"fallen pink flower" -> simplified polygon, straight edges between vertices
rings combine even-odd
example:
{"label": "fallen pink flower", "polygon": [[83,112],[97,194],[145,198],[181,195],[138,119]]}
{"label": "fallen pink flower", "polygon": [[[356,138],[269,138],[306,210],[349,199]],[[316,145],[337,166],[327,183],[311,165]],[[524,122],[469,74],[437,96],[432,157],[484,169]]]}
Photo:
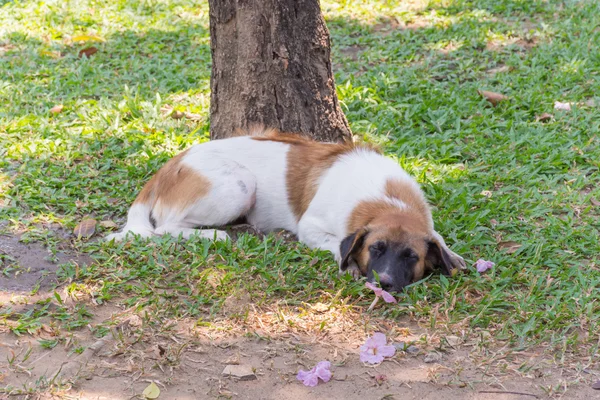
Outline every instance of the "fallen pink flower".
{"label": "fallen pink flower", "polygon": [[565,103],[557,101],[554,104],[554,109],[559,110],[570,111],[571,109],[571,104],[573,103]]}
{"label": "fallen pink flower", "polygon": [[360,347],[360,361],[372,364],[377,364],[382,362],[385,357],[392,357],[395,353],[396,350],[394,346],[386,345],[387,341],[386,337],[383,333],[377,332],[366,341],[364,345]]}
{"label": "fallen pink flower", "polygon": [[304,385],[312,387],[317,386],[319,378],[325,382],[328,382],[331,378],[332,374],[330,370],[331,365],[329,361],[320,361],[314,368],[309,371],[300,370],[297,375],[297,379],[303,382]]}
{"label": "fallen pink flower", "polygon": [[377,303],[379,299],[379,297],[382,297],[385,302],[390,303],[395,303],[398,301],[394,298],[395,297],[386,291],[369,282],[368,282],[364,285],[368,288],[374,291],[376,297],[375,298],[373,302],[370,306],[368,310],[369,311],[371,311]]}
{"label": "fallen pink flower", "polygon": [[475,266],[478,272],[482,273],[494,267],[495,263],[486,260],[480,259],[476,261]]}

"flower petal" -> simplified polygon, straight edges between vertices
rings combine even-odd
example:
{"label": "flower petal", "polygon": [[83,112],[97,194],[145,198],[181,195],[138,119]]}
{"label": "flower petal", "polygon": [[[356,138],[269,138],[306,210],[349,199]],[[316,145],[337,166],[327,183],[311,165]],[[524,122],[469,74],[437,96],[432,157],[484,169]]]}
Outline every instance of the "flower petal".
{"label": "flower petal", "polygon": [[495,265],[493,262],[484,260],[482,259],[480,259],[476,261],[475,266],[478,272],[481,273],[482,273],[490,269]]}
{"label": "flower petal", "polygon": [[325,382],[328,382],[331,378],[332,374],[330,370],[331,365],[329,361],[322,361],[317,364],[316,369],[315,375],[317,376]]}
{"label": "flower petal", "polygon": [[393,357],[396,351],[395,347],[390,345],[385,345],[387,346],[380,346],[377,351],[378,354],[384,357]]}
{"label": "flower petal", "polygon": [[331,365],[332,364],[328,361],[321,361],[316,365],[315,369],[323,368],[330,369]]}
{"label": "flower petal", "polygon": [[318,382],[318,378],[316,375],[312,374],[311,375],[302,380],[304,385],[307,386],[312,387],[317,386]]}
{"label": "flower petal", "polygon": [[384,358],[382,355],[378,354],[373,354],[369,352],[361,352],[360,355],[360,361],[364,363],[364,362],[372,364],[377,364],[382,362]]}
{"label": "flower petal", "polygon": [[383,290],[382,291],[382,297],[385,302],[390,303],[396,303],[397,301],[394,296],[387,292]]}
{"label": "flower petal", "polygon": [[381,296],[383,291],[384,290],[371,283],[372,282],[368,282],[364,285],[368,288],[374,291],[374,292],[376,296]]}
{"label": "flower petal", "polygon": [[386,335],[380,332],[376,332],[372,337],[367,340],[366,344],[369,344],[369,339],[377,347],[386,345],[387,343]]}
{"label": "flower petal", "polygon": [[311,370],[312,371],[308,371],[300,370],[297,375],[297,379],[299,380],[303,380],[307,378],[312,375],[313,375],[314,372]]}

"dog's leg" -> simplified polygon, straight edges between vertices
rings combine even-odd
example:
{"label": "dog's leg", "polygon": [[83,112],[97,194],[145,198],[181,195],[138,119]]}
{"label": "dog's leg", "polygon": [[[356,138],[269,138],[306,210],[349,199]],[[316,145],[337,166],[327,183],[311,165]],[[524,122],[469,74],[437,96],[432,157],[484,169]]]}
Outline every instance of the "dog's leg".
{"label": "dog's leg", "polygon": [[199,238],[205,238],[211,240],[226,240],[229,238],[228,234],[224,231],[213,229],[201,229],[203,230],[182,227],[178,225],[163,225],[155,230],[155,234],[159,235],[168,234],[173,236],[177,236],[182,235],[183,238],[187,239],[196,234]]}
{"label": "dog's leg", "polygon": [[235,162],[214,156],[208,160],[195,160],[194,165],[173,159],[154,176],[137,198],[128,215],[128,221],[122,232],[111,235],[106,239],[122,240],[130,232],[144,236],[170,234],[187,238],[196,233],[203,238],[223,240],[229,237],[225,232],[212,229],[200,230],[194,228],[201,226],[222,226],[247,214],[252,208],[256,200],[256,179],[250,171]]}
{"label": "dog's leg", "polygon": [[157,235],[168,234],[175,236],[182,235],[185,239],[195,234],[202,238],[221,240],[229,238],[225,231],[210,229],[193,229],[199,226],[222,226],[244,215],[253,207],[256,200],[256,179],[247,169],[234,162],[223,160],[216,166],[201,172],[210,179],[211,189],[208,194],[198,199],[184,210],[165,207],[165,210],[160,210],[156,213],[161,213],[162,218],[157,218],[158,222],[155,231]]}

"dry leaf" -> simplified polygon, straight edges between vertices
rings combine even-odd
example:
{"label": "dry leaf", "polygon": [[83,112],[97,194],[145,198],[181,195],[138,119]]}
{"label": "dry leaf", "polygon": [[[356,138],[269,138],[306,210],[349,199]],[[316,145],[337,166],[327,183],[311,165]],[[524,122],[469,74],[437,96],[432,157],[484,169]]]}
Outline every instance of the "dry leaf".
{"label": "dry leaf", "polygon": [[503,66],[502,66],[494,68],[487,70],[487,73],[491,75],[499,73],[508,72],[510,69],[510,67],[505,65]]}
{"label": "dry leaf", "polygon": [[79,35],[71,38],[72,42],[105,42],[105,39],[96,35]]}
{"label": "dry leaf", "polygon": [[597,207],[598,206],[600,206],[600,201],[597,200],[593,198],[590,199],[590,200],[593,205]]}
{"label": "dry leaf", "polygon": [[595,107],[596,105],[596,103],[594,99],[589,99],[585,101],[584,104],[585,105],[589,107]]}
{"label": "dry leaf", "polygon": [[596,381],[592,386],[592,388],[596,390],[600,390],[600,380],[598,381]]}
{"label": "dry leaf", "polygon": [[227,365],[223,371],[222,375],[235,377],[242,381],[255,380],[257,379],[252,367],[249,365]]}
{"label": "dry leaf", "polygon": [[485,196],[483,197],[491,198],[493,194],[492,192],[488,190],[485,190],[481,192],[480,195]]}
{"label": "dry leaf", "polygon": [[500,242],[498,245],[500,248],[506,250],[506,253],[511,254],[515,253],[515,252],[523,245],[513,241],[506,241],[504,242]]}
{"label": "dry leaf", "polygon": [[79,238],[84,237],[89,237],[94,234],[97,221],[93,219],[89,218],[84,218],[75,228],[73,232],[75,236]]}
{"label": "dry leaf", "polygon": [[109,205],[113,205],[117,203],[118,203],[119,199],[115,198],[109,198],[108,197],[107,202]]}
{"label": "dry leaf", "polygon": [[82,49],[79,53],[79,58],[81,58],[84,56],[89,57],[97,52],[99,50],[95,47],[87,47],[89,48]]}
{"label": "dry leaf", "polygon": [[160,390],[158,386],[154,383],[152,382],[151,384],[146,387],[142,393],[143,396],[147,399],[156,399],[158,398],[160,394]]}
{"label": "dry leaf", "polygon": [[118,225],[114,222],[111,220],[104,220],[99,223],[99,225],[105,228],[118,228]]}
{"label": "dry leaf", "polygon": [[553,119],[553,115],[548,113],[544,113],[536,117],[536,121],[541,122],[546,122]]}
{"label": "dry leaf", "polygon": [[174,119],[180,119],[184,117],[185,115],[184,113],[178,110],[174,110],[171,114],[171,117]]}
{"label": "dry leaf", "polygon": [[314,257],[309,263],[309,267],[312,267],[318,263],[319,259],[318,257]]}
{"label": "dry leaf", "polygon": [[493,92],[488,91],[478,90],[478,93],[493,105],[495,106],[499,104],[501,102],[509,99],[509,97],[499,93]]}
{"label": "dry leaf", "polygon": [[490,222],[491,226],[494,227],[497,225],[498,225],[498,221],[494,219],[491,219]]}
{"label": "dry leaf", "polygon": [[49,113],[56,114],[61,113],[63,111],[64,107],[61,103],[60,105],[56,105],[52,107],[49,111],[51,112]]}
{"label": "dry leaf", "polygon": [[572,103],[565,103],[557,101],[554,104],[554,109],[559,110],[570,111]]}
{"label": "dry leaf", "polygon": [[41,55],[57,59],[58,58],[62,57],[64,55],[60,52],[58,51],[54,51],[42,50],[40,52]]}

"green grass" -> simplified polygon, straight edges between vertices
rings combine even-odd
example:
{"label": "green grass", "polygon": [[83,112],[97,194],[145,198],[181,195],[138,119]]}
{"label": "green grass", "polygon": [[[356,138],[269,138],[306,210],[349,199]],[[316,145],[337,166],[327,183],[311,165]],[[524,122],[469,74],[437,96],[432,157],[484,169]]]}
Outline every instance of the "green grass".
{"label": "green grass", "polygon": [[[600,314],[600,282],[598,229],[600,96],[595,98],[596,106],[584,105],[600,93],[600,3],[591,1],[445,0],[407,7],[405,2],[364,0],[324,3],[322,7],[332,36],[336,82],[344,110],[355,133],[381,146],[421,182],[433,206],[436,225],[451,246],[471,263],[481,257],[496,262],[494,270],[483,277],[473,271],[451,279],[435,275],[415,284],[400,296],[400,306],[378,308],[377,316],[393,320],[407,315],[435,331],[492,332],[494,341],[516,349],[541,345],[560,361],[582,356],[596,361]],[[365,306],[372,300],[361,284],[339,277],[332,257],[270,236],[264,240],[244,235],[237,243],[177,242],[171,238],[113,246],[76,240],[66,244],[49,224],[57,223],[69,232],[85,216],[122,222],[128,206],[147,179],[172,155],[208,137],[210,57],[207,4],[202,1],[120,0],[109,2],[91,1],[0,2],[0,220],[9,220],[3,232],[26,231],[22,239],[40,241],[52,249],[67,245],[98,260],[89,266],[63,265],[58,275],[72,298],[123,304],[145,311],[153,323],[170,318],[194,318],[200,325],[213,323],[229,295],[245,292],[259,308],[277,304],[297,306],[318,301]],[[17,335],[36,331],[44,320],[68,330],[80,329],[91,316],[83,303],[68,309],[54,296],[23,314],[5,307],[0,318],[19,322],[10,326]],[[478,89],[505,93],[511,99],[494,108],[477,94]],[[198,120],[172,119],[160,112],[164,104],[199,115]],[[99,35],[103,42],[73,43],[71,37],[82,34]],[[554,111],[554,101],[578,103],[570,112]],[[92,45],[100,50],[89,58],[78,58],[79,50]],[[501,243],[512,241],[522,245],[512,254]],[[543,113],[553,113],[551,122],[535,121]],[[63,112],[53,115],[48,110],[61,103]],[[244,315],[229,316],[244,321]]]}

